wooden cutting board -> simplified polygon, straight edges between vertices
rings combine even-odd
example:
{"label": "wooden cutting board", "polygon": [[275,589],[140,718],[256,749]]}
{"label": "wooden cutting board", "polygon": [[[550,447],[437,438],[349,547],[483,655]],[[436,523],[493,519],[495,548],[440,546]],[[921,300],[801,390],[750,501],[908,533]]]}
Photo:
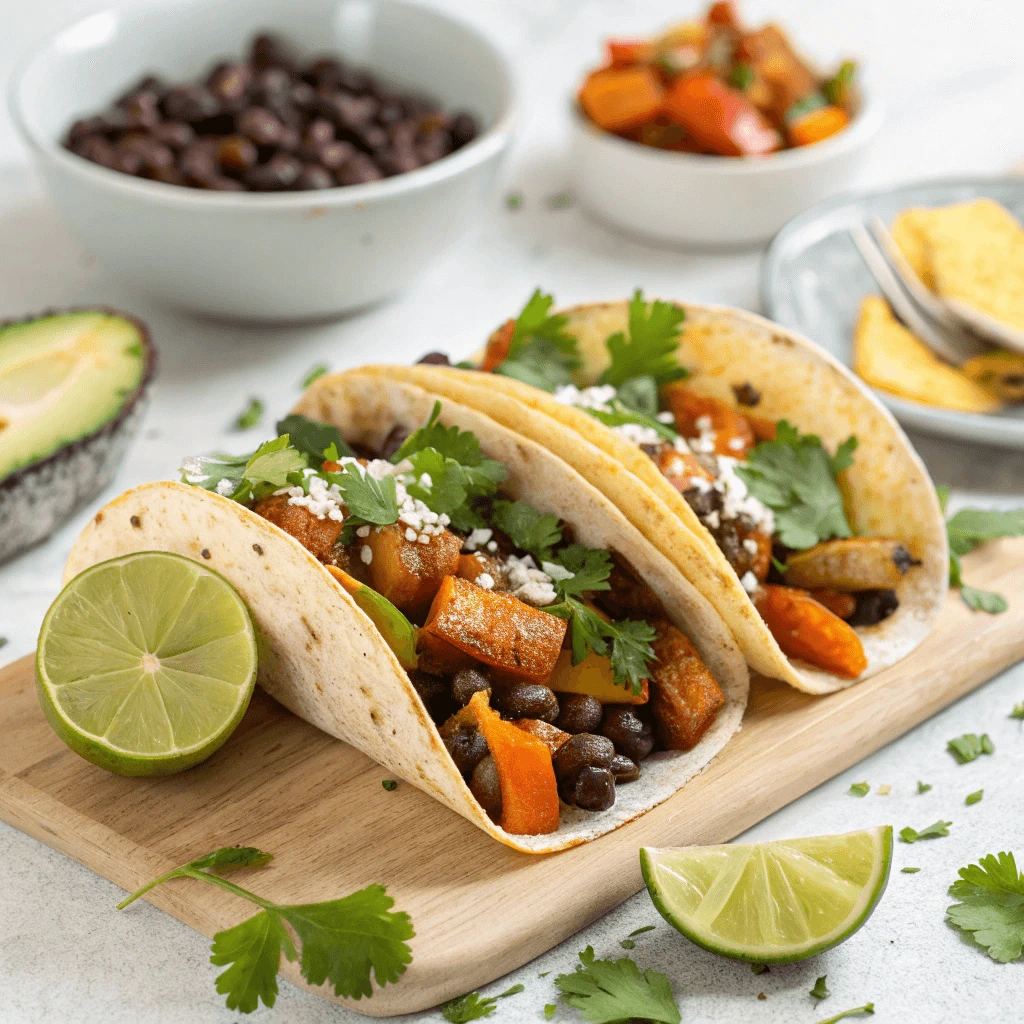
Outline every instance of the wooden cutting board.
{"label": "wooden cutting board", "polygon": [[[389,793],[380,784],[387,773],[367,757],[303,723],[258,691],[241,726],[226,746],[203,765],[176,777],[147,780],[117,778],[87,763],[65,747],[50,730],[35,698],[32,660],[26,657],[0,673],[0,818],[130,890],[170,868],[223,845],[254,845],[276,854],[272,865],[243,882],[274,901],[301,902],[339,897],[371,883],[383,883],[414,922],[413,963],[400,981],[351,1006],[365,1013],[384,1016],[424,1009],[500,977],[553,946],[640,889],[639,846],[722,843],[895,738],[1024,656],[1024,540],[994,542],[965,559],[965,575],[974,584],[1003,592],[1011,606],[1002,616],[971,612],[952,594],[932,636],[901,664],[844,692],[816,699],[768,680],[755,680],[743,728],[706,770],[670,800],[613,833],[566,852],[540,857],[513,852],[406,783]],[[252,905],[197,881],[181,880],[157,888],[147,899],[207,936],[250,915]],[[284,964],[283,976],[305,987],[293,964]]]}

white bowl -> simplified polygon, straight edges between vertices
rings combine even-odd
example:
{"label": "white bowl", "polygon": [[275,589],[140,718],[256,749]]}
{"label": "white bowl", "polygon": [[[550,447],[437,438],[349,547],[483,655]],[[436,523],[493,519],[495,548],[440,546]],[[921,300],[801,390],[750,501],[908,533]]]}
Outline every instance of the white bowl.
{"label": "white bowl", "polygon": [[[162,0],[129,11],[103,10],[82,19],[43,42],[14,75],[10,99],[14,120],[37,162],[52,197],[71,229],[108,269],[168,303],[212,315],[257,320],[291,320],[329,316],[370,304],[401,290],[465,230],[485,204],[513,127],[511,70],[497,49],[475,30],[439,12],[400,0],[245,0]],[[275,30],[309,54],[332,53],[367,68],[387,82],[437,98],[446,110],[468,109],[482,122],[481,136],[454,154],[417,170],[378,182],[316,191],[265,194],[208,192],[139,179],[104,168],[65,150],[59,141],[73,120],[98,112],[147,72],[177,83],[203,76],[216,59],[241,53],[259,30]]]}
{"label": "white bowl", "polygon": [[854,178],[883,118],[879,104],[864,97],[848,128],[819,143],[762,157],[725,157],[667,151],[635,143],[597,128],[574,106],[572,121],[572,160],[577,198],[588,211],[618,229],[659,242],[672,244],[739,245],[765,242],[795,215],[823,199],[844,190]]}

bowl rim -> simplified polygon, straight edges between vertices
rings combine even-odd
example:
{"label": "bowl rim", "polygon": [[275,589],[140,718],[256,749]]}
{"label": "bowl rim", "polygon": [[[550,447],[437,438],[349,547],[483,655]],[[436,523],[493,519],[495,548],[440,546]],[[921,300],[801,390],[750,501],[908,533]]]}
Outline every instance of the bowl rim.
{"label": "bowl rim", "polygon": [[[26,75],[61,36],[93,18],[111,16],[120,20],[139,21],[156,8],[182,8],[181,0],[160,0],[143,6],[108,6],[91,9],[52,30],[36,41],[16,63],[7,90],[8,108],[18,136],[34,155],[48,158],[66,171],[103,188],[158,205],[190,209],[263,210],[360,206],[423,189],[489,161],[508,145],[516,123],[516,86],[511,64],[495,43],[471,22],[453,16],[443,10],[414,0],[373,0],[378,5],[415,10],[468,33],[499,74],[500,108],[493,124],[466,146],[428,165],[378,181],[345,186],[290,192],[222,192],[194,188],[140,178],[95,164],[63,147],[59,141],[49,140],[29,122],[21,107]],[[202,5],[206,0],[186,0],[193,6]]]}
{"label": "bowl rim", "polygon": [[680,152],[642,145],[597,127],[583,113],[574,96],[570,102],[571,119],[576,130],[591,141],[605,145],[621,154],[697,173],[736,175],[766,173],[803,167],[820,163],[866,143],[879,132],[885,116],[885,105],[873,92],[861,87],[860,108],[845,129],[833,136],[812,145],[783,150],[762,156],[729,156]]}

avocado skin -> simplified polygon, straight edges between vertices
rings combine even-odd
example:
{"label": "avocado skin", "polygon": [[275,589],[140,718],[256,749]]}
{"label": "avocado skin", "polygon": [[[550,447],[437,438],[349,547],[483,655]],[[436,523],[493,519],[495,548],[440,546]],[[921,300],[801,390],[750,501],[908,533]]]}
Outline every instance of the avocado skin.
{"label": "avocado skin", "polygon": [[74,313],[99,312],[129,320],[139,333],[145,357],[143,373],[138,385],[125,399],[117,415],[98,430],[63,447],[37,462],[22,467],[0,481],[0,565],[48,537],[110,482],[141,422],[148,399],[148,389],[156,368],[157,356],[148,328],[138,319],[119,310],[101,306],[42,311],[35,315],[1,322],[0,328],[32,322],[46,316]]}

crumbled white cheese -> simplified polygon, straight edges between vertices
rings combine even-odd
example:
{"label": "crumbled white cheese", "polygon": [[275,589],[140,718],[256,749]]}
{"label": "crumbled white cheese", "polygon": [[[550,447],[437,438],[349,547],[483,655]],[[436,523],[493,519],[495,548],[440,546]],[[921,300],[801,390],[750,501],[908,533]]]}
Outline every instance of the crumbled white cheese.
{"label": "crumbled white cheese", "polygon": [[357,537],[362,538],[369,536],[370,532],[370,525],[364,525],[357,528],[355,532]]}
{"label": "crumbled white cheese", "polygon": [[750,538],[745,538],[742,543],[742,545],[747,552],[751,555],[757,555],[759,550],[757,542]]}
{"label": "crumbled white cheese", "polygon": [[419,534],[417,539],[419,544],[424,545],[428,545],[431,539],[431,535],[425,532],[420,534]]}
{"label": "crumbled white cheese", "polygon": [[745,443],[743,439],[739,437],[735,437],[730,439],[727,443],[728,449],[735,451],[742,451],[745,445]]}
{"label": "crumbled white cheese", "polygon": [[183,459],[179,467],[179,471],[184,475],[187,482],[191,484],[200,484],[210,476],[206,471],[206,466],[210,459],[198,456],[190,456]]}
{"label": "crumbled white cheese", "polygon": [[563,404],[606,412],[611,412],[610,403],[615,399],[617,392],[615,387],[611,385],[595,386],[580,390],[571,384],[558,387],[554,394],[555,400]]}
{"label": "crumbled white cheese", "polygon": [[411,543],[416,542],[417,538],[417,534],[415,530],[411,527],[407,527],[405,533],[405,539]]}
{"label": "crumbled white cheese", "polygon": [[362,545],[360,551],[360,559],[364,564],[368,565],[372,562],[373,554],[371,548],[367,545]]}
{"label": "crumbled white cheese", "polygon": [[699,493],[704,494],[714,489],[713,484],[704,477],[696,476],[690,478],[690,487],[696,489]]}
{"label": "crumbled white cheese", "polygon": [[711,418],[707,415],[696,418],[695,425],[701,435],[697,438],[688,439],[688,446],[693,452],[710,454],[715,451],[716,432],[713,427]]}
{"label": "crumbled white cheese", "polygon": [[490,541],[493,535],[493,530],[486,528],[477,528],[472,530],[463,543],[462,550],[466,552],[473,552],[485,545]]}
{"label": "crumbled white cheese", "polygon": [[535,607],[541,607],[555,602],[557,598],[550,575],[537,568],[533,556],[527,555],[521,559],[514,555],[509,555],[504,565],[510,591],[520,600]]}
{"label": "crumbled white cheese", "polygon": [[492,540],[486,544],[486,550],[492,553],[496,552],[498,548],[497,542]]}
{"label": "crumbled white cheese", "polygon": [[474,581],[480,587],[487,590],[493,589],[495,582],[492,576],[488,573],[482,573],[476,577]]}
{"label": "crumbled white cheese", "polygon": [[674,425],[674,416],[672,412],[667,410],[658,413],[656,418],[657,418],[659,422],[669,425]]}
{"label": "crumbled white cheese", "polygon": [[222,496],[228,496],[233,494],[237,484],[226,478],[222,478],[216,485],[216,493]]}
{"label": "crumbled white cheese", "polygon": [[431,475],[425,472],[419,478],[419,485],[426,490],[431,490],[433,485]]}
{"label": "crumbled white cheese", "polygon": [[718,510],[712,510],[703,517],[704,524],[710,529],[715,530],[719,528],[721,524],[721,518]]}
{"label": "crumbled white cheese", "polygon": [[575,574],[560,564],[549,561],[543,561],[541,565],[542,570],[553,580],[565,580],[573,578]]}
{"label": "crumbled white cheese", "polygon": [[745,514],[761,529],[770,535],[774,534],[774,514],[767,507],[749,492],[745,483],[735,471],[739,460],[726,456],[717,456],[719,472],[714,487],[723,495],[722,514],[725,519],[734,519]]}
{"label": "crumbled white cheese", "polygon": [[309,476],[308,481],[309,494],[299,485],[280,489],[274,494],[285,494],[289,496],[288,504],[305,508],[320,520],[327,518],[337,522],[343,522],[343,513],[341,509],[344,497],[336,484],[329,484],[321,476]]}
{"label": "crumbled white cheese", "polygon": [[625,423],[610,427],[614,432],[625,440],[637,446],[644,445],[658,445],[662,439],[658,432],[654,428],[635,423]]}
{"label": "crumbled white cheese", "polygon": [[747,571],[741,578],[741,583],[747,593],[752,595],[758,589],[759,585],[758,581],[752,571]]}

